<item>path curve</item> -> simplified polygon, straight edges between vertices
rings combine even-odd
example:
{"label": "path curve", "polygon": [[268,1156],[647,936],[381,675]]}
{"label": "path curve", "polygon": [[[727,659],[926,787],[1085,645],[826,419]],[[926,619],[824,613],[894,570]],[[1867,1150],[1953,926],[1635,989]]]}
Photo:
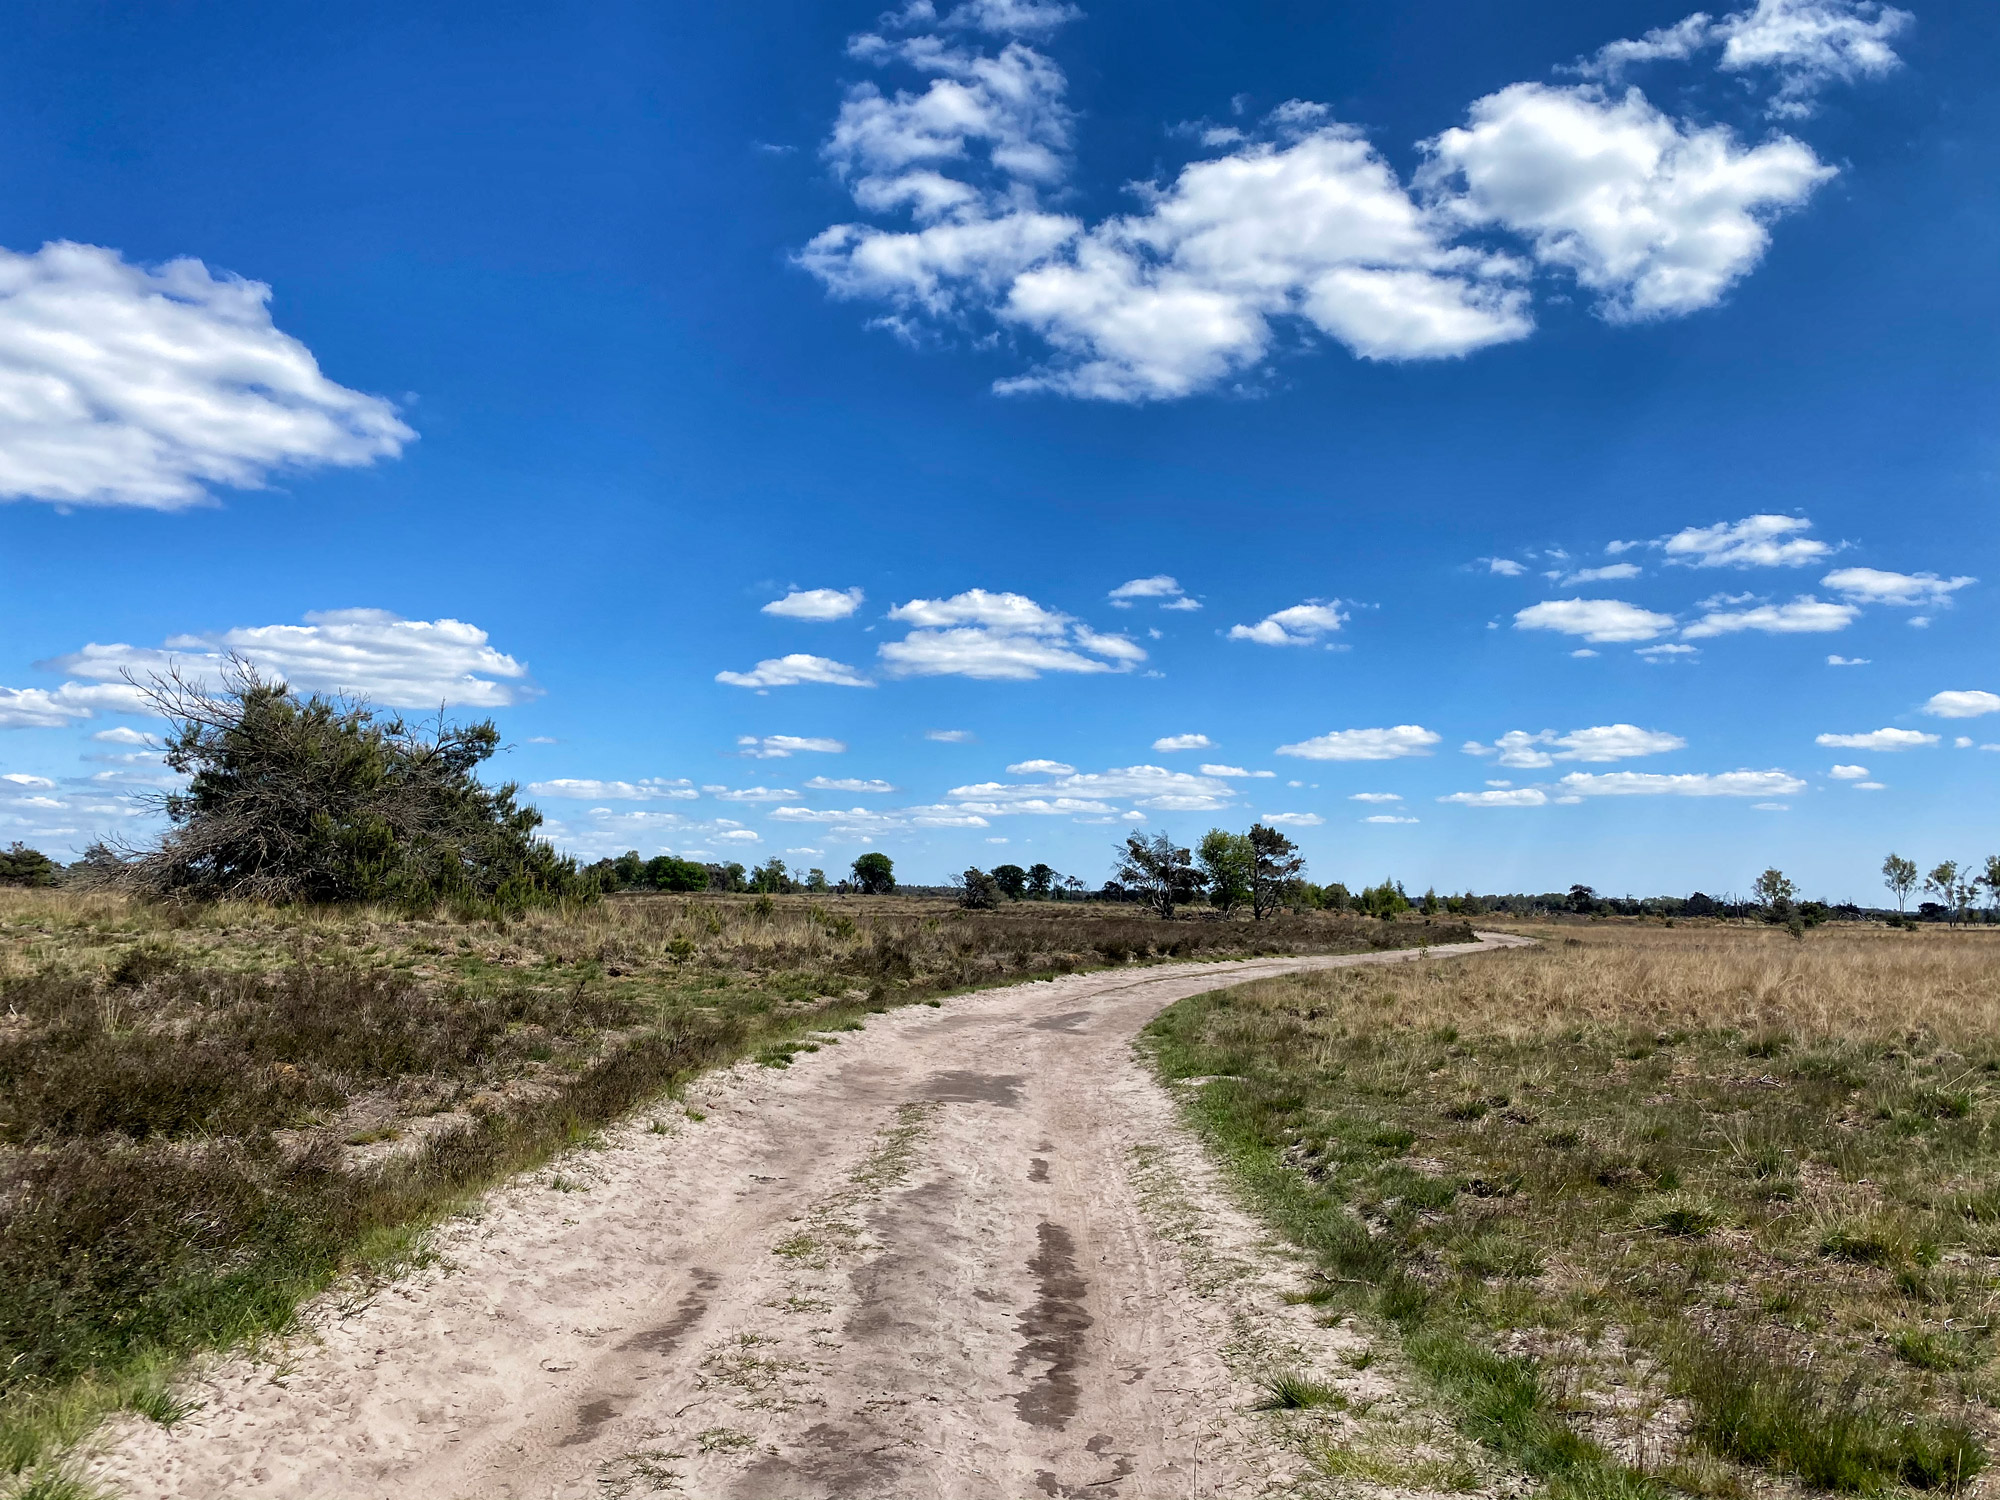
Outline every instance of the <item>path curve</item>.
{"label": "path curve", "polygon": [[[220,1361],[189,1383],[200,1410],[168,1429],[130,1417],[108,1429],[89,1476],[131,1497],[499,1500],[676,1495],[722,1500],[1189,1496],[1213,1496],[1267,1493],[1285,1468],[1239,1420],[1250,1387],[1225,1354],[1245,1318],[1167,1232],[1141,1163],[1168,1147],[1182,1165],[1183,1218],[1244,1245],[1258,1238],[1195,1154],[1130,1044],[1164,1005],[1220,987],[1301,970],[1410,961],[1402,952],[1150,967],[1068,976],[894,1010],[782,1071],[742,1065],[700,1082],[663,1134],[642,1119],[490,1195],[479,1214],[442,1232],[439,1263],[354,1306],[324,1298],[277,1357]],[[1436,958],[1523,944],[1524,939],[1483,933],[1477,943],[1430,948]],[[1261,1319],[1283,1302],[1266,1287]]]}

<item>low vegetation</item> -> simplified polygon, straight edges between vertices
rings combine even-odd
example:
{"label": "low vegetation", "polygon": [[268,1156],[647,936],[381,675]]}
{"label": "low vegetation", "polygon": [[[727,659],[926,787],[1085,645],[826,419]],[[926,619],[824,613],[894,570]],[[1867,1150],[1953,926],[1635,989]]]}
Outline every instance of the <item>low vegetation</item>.
{"label": "low vegetation", "polygon": [[1798,943],[1780,928],[1601,925],[1539,929],[1544,945],[1467,964],[1327,972],[1266,981],[1181,1002],[1155,1022],[1148,1039],[1166,1076],[1190,1080],[1188,1113],[1277,1225],[1313,1255],[1327,1318],[1356,1317],[1393,1335],[1407,1364],[1494,1459],[1561,1495],[1748,1494],[1772,1485],[1849,1493],[1961,1490],[1982,1471],[1996,1426],[1995,1308],[2000,1266],[2000,950],[1982,933],[1832,927]]}
{"label": "low vegetation", "polygon": [[746,1057],[775,1068],[858,1027],[871,1011],[965,987],[1129,962],[1391,947],[1464,937],[1464,930],[1306,914],[1251,921],[1160,922],[1128,907],[1022,902],[989,913],[898,897],[643,896],[475,915],[459,904],[412,916],[398,907],[140,903],[112,892],[0,890],[0,1476],[47,1475],[49,1458],[111,1408],[170,1414],[169,1378],[186,1353],[283,1330],[301,1301],[345,1272],[384,1272],[419,1250],[421,1228],[501,1176],[534,1165],[708,1067]]}

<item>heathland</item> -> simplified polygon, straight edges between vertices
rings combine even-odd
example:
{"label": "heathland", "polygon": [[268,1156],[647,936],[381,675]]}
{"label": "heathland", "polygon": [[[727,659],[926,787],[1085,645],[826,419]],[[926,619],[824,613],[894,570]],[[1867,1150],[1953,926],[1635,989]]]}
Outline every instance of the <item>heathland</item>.
{"label": "heathland", "polygon": [[387,1276],[423,1254],[424,1229],[492,1183],[537,1163],[707,1068],[746,1057],[779,1068],[878,1011],[971,987],[1128,963],[1402,947],[1466,937],[1463,927],[1303,913],[1253,920],[1160,921],[1124,907],[1018,902],[990,912],[904,898],[647,896],[483,915],[410,915],[386,908],[142,903],[111,893],[0,891],[0,1473],[31,1487],[66,1444],[119,1407],[171,1424],[184,1414],[172,1377],[190,1352],[251,1342],[289,1326],[301,1301],[342,1276]]}
{"label": "heathland", "polygon": [[1745,1495],[1776,1490],[1959,1490],[1979,1476],[1996,1432],[1995,1314],[2000,1292],[2000,935],[1836,924],[1799,941],[1771,927],[1605,921],[1519,927],[1541,945],[1464,964],[1296,974],[1184,1000],[1155,1021],[1147,1041],[1165,1078],[1189,1081],[1186,1114],[1272,1223],[1310,1256],[1322,1319],[1358,1329],[1451,1420],[1449,1439],[1412,1437],[1362,1400],[1352,1370],[1276,1372],[1270,1403],[1290,1410],[1327,1476],[1396,1488],[1486,1488],[1510,1475],[1561,1495]]}

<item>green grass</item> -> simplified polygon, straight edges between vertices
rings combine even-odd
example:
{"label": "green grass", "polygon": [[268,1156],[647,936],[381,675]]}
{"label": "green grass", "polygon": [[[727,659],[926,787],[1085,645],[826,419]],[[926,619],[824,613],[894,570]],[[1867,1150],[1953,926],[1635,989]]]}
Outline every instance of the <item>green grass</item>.
{"label": "green grass", "polygon": [[[1594,1005],[1592,1019],[1522,1013],[1496,992],[1493,1021],[1436,995],[1449,981],[1348,971],[1262,982],[1179,1002],[1152,1023],[1146,1044],[1164,1077],[1214,1080],[1177,1093],[1190,1120],[1272,1225],[1312,1255],[1328,1316],[1362,1314],[1394,1330],[1406,1360],[1465,1435],[1560,1496],[1650,1496],[1698,1482],[1704,1493],[1739,1493],[1762,1470],[1839,1493],[1961,1489],[1983,1470],[1993,1379],[1991,1299],[2000,1286],[1981,1258],[2000,1250],[2000,1037],[1983,1058],[1912,1033],[1895,1046],[1864,1036],[1753,1032],[1727,1026],[1635,1030]],[[1568,1417],[1582,1389],[1616,1385],[1687,1404],[1695,1446],[1630,1465],[1584,1436]],[[1427,1023],[1440,1008],[1456,1012],[1450,1027]]]}

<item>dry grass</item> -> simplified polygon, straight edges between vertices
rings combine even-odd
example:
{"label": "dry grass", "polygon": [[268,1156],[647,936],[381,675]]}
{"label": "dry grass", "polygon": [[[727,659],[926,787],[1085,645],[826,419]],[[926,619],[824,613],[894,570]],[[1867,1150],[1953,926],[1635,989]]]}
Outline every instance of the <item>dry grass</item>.
{"label": "dry grass", "polygon": [[1325,1300],[1379,1316],[1401,1329],[1406,1354],[1489,1449],[1558,1490],[1648,1492],[1677,1487],[1736,1494],[1773,1483],[1847,1492],[1959,1488],[1979,1473],[2000,1422],[1995,1317],[2000,1305],[2000,934],[1832,929],[1798,944],[1781,932],[1743,927],[1600,924],[1541,930],[1545,946],[1468,963],[1287,977],[1184,1002],[1155,1025],[1160,1062],[1171,1076],[1209,1077],[1191,1111],[1282,1227],[1318,1256]]}
{"label": "dry grass", "polygon": [[857,1029],[870,1012],[957,989],[1118,963],[1447,942],[1463,932],[1312,915],[1271,922],[1157,921],[1129,908],[1036,904],[970,914],[941,901],[647,896],[519,916],[415,917],[378,909],[291,910],[245,905],[168,908],[92,893],[0,891],[0,1492],[55,1482],[52,1456],[113,1407],[157,1413],[176,1362],[191,1351],[253,1339],[286,1327],[300,1301],[347,1272],[385,1269],[421,1250],[421,1228],[503,1175],[532,1166],[702,1069],[747,1056],[782,1067],[818,1033]]}

